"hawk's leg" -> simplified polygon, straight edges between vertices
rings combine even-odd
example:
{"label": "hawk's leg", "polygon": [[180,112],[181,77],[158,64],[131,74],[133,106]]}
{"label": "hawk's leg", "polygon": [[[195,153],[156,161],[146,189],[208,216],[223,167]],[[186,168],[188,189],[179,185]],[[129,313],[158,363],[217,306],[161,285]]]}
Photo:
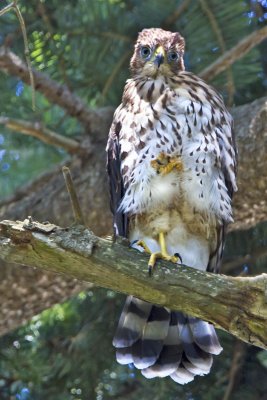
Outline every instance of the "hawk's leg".
{"label": "hawk's leg", "polygon": [[183,171],[183,164],[180,156],[171,157],[163,152],[161,152],[156,159],[151,161],[151,166],[155,169],[158,174],[165,175],[175,170],[179,172]]}
{"label": "hawk's leg", "polygon": [[136,242],[136,244],[144,249],[145,253],[152,254],[151,250],[149,248],[143,240],[140,240]]}
{"label": "hawk's leg", "polygon": [[175,263],[176,263],[180,260],[182,262],[181,256],[177,253],[174,255],[169,255],[169,254],[167,250],[165,238],[165,233],[160,231],[159,236],[159,242],[161,250],[160,252],[152,253],[144,241],[141,240],[137,242],[137,245],[141,246],[144,250],[146,253],[150,254],[148,265],[149,270],[149,274],[150,276],[157,260],[157,259],[161,259]]}

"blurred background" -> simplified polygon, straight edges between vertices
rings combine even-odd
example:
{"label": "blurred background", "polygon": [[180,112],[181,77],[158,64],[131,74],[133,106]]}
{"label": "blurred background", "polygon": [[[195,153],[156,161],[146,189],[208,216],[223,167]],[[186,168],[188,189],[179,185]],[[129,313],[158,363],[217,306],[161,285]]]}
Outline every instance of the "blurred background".
{"label": "blurred background", "polygon": [[[113,111],[120,101],[125,81],[129,75],[128,65],[137,33],[146,27],[160,27],[181,33],[186,39],[185,65],[188,70],[204,76],[205,69],[241,41],[267,26],[267,1],[242,0],[179,0],[66,0],[62,2],[54,0],[20,0],[18,4],[26,24],[32,68],[44,75],[36,75],[36,110],[32,110],[32,94],[28,74],[22,73],[25,66],[25,50],[22,33],[15,10],[11,9],[0,18],[0,219],[23,219],[30,215],[41,221],[47,220],[65,227],[74,222],[60,167],[65,164],[70,166],[87,223],[99,235],[111,234],[111,222],[106,185],[104,148]],[[124,296],[62,277],[10,265],[0,261],[0,299],[1,303],[0,342],[0,399],[33,400],[150,399],[169,400],[267,400],[267,351],[240,342],[225,332],[218,332],[225,351],[215,359],[211,374],[182,387],[168,379],[146,380],[137,370],[117,364],[111,342],[124,300]],[[256,179],[250,173],[249,164],[241,164],[241,178],[246,172],[248,179],[246,184],[240,179],[241,195],[236,201],[236,222],[228,236],[223,268],[223,272],[230,275],[256,275],[266,271],[267,251],[266,193],[261,171],[266,168],[266,114],[262,114],[262,123],[255,141],[259,150],[256,154],[248,132],[244,129],[241,156],[253,147],[254,161],[249,155],[242,158],[253,164],[251,168],[260,177]],[[237,127],[248,124],[249,113],[261,109],[267,86],[267,38],[221,72],[205,78],[220,91],[237,120]],[[48,134],[47,130],[71,141],[45,143]],[[1,0],[0,11],[12,2]]]}

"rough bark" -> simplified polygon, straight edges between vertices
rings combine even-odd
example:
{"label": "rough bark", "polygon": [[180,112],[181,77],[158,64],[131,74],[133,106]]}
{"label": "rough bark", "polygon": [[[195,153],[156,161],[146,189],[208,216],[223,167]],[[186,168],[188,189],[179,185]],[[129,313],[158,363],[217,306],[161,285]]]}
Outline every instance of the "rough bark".
{"label": "rough bark", "polygon": [[67,275],[83,281],[92,282],[100,286],[128,294],[132,294],[142,299],[155,304],[163,305],[175,310],[181,310],[189,314],[211,322],[217,327],[227,331],[245,342],[267,349],[267,309],[266,304],[267,274],[246,278],[235,278],[212,274],[200,271],[184,266],[176,267],[172,264],[164,262],[159,264],[152,277],[148,277],[147,268],[147,256],[129,248],[129,244],[125,239],[113,244],[112,239],[102,239],[96,236],[88,229],[82,226],[78,226],[67,229],[63,229],[50,224],[43,225],[27,219],[23,222],[4,221],[0,222],[0,257],[6,261],[12,262]]}
{"label": "rough bark", "polygon": [[238,191],[234,198],[234,206],[235,224],[231,227],[234,229],[243,229],[252,226],[261,221],[267,220],[267,98],[262,98],[248,104],[235,108],[231,110],[233,116],[238,150]]}
{"label": "rough bark", "polygon": [[[235,222],[230,229],[245,229],[267,219],[267,145],[267,97],[255,101],[250,104],[234,108],[232,112],[234,117],[237,140],[239,151],[239,171],[238,180],[239,190],[234,199]],[[84,288],[81,284],[63,276],[57,278],[41,271],[25,268],[22,274],[18,267],[0,261],[0,301],[2,305],[0,311],[0,335],[18,326],[34,315]],[[105,142],[112,115],[112,108],[108,108],[97,111],[101,124],[95,124],[94,129],[96,141],[88,147],[88,154],[81,157],[74,156],[68,164],[71,170],[87,225],[91,227],[97,235],[102,236],[110,233],[112,224],[109,205],[105,167]],[[11,198],[0,203],[0,219],[22,219],[30,215],[42,221],[49,220],[66,227],[74,222],[68,196],[61,171],[61,165],[53,170],[44,174],[38,179],[17,191]],[[84,149],[86,136],[82,145]]]}

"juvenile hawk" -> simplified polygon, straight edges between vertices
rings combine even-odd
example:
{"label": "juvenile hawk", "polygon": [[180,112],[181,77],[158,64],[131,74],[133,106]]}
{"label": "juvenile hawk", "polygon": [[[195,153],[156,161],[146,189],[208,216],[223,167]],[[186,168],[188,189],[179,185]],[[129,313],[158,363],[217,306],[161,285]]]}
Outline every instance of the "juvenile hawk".
{"label": "juvenile hawk", "polygon": [[[232,221],[231,197],[236,188],[236,152],[232,128],[232,118],[226,109],[221,96],[211,87],[195,75],[183,69],[184,40],[180,34],[157,29],[145,29],[139,34],[130,66],[132,77],[126,83],[121,104],[116,110],[110,131],[107,148],[111,198],[111,206],[114,217],[115,234],[129,238],[134,248],[150,253],[149,266],[150,271],[159,257],[176,263],[181,259],[185,265],[209,271],[218,271],[224,244],[224,233],[227,224]],[[133,363],[148,378],[170,376],[174,381],[183,384],[193,380],[195,375],[204,375],[210,371],[213,354],[219,354],[222,350],[212,325],[190,316],[145,302],[129,295],[124,307],[113,343],[117,350],[117,361],[122,364]]]}

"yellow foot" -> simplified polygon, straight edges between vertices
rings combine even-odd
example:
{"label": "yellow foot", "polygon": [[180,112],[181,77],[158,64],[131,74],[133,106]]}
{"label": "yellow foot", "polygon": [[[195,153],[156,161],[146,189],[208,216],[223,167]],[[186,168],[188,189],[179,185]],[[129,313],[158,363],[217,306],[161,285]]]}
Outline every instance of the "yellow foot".
{"label": "yellow foot", "polygon": [[176,170],[180,172],[183,170],[183,164],[180,156],[172,157],[168,155],[163,152],[162,152],[158,155],[157,159],[151,161],[151,165],[156,171],[159,174],[165,175],[169,173],[174,170]]}
{"label": "yellow foot", "polygon": [[172,256],[168,254],[165,241],[165,237],[163,232],[159,232],[159,242],[161,250],[160,252],[153,253],[149,248],[145,242],[145,241],[141,240],[137,241],[136,244],[144,249],[144,253],[145,252],[151,255],[150,256],[148,264],[148,270],[150,277],[152,274],[152,272],[157,260],[157,259],[161,259],[172,262],[176,264],[179,260],[182,264],[182,259],[178,252]]}
{"label": "yellow foot", "polygon": [[149,271],[149,275],[151,276],[157,259],[162,259],[168,261],[170,261],[176,264],[179,260],[182,261],[180,256],[177,252],[175,255],[171,256],[169,254],[165,253],[158,252],[156,253],[152,253],[149,260],[148,265]]}
{"label": "yellow foot", "polygon": [[151,250],[149,248],[143,240],[140,240],[136,242],[137,245],[143,248],[146,253],[151,254],[152,254]]}

